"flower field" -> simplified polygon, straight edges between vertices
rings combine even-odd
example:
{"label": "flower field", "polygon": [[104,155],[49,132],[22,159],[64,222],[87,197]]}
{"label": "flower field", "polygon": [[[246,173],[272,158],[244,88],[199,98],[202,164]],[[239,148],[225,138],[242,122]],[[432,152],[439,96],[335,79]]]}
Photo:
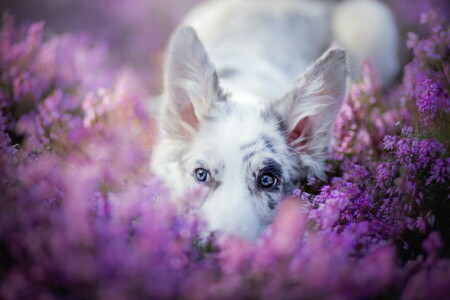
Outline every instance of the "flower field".
{"label": "flower field", "polygon": [[[386,91],[369,61],[363,64],[361,81],[353,84],[335,128],[335,139],[327,168],[328,182],[321,182],[312,178],[283,202],[274,222],[254,245],[230,236],[199,238],[203,224],[189,208],[200,196],[197,190],[183,196],[187,208],[180,212],[170,199],[170,195],[161,180],[150,173],[151,150],[157,135],[157,124],[147,111],[149,95],[157,90],[156,65],[150,73],[125,64],[106,43],[93,35],[77,33],[53,34],[42,22],[30,23],[17,21],[12,14],[3,14],[0,32],[0,299],[164,299],[168,298],[215,299],[450,299],[450,28],[447,16],[440,15],[419,1],[411,1],[420,9],[426,9],[416,20],[418,33],[408,33],[405,50],[410,56],[397,82]],[[147,45],[134,40],[128,47]],[[398,18],[407,24],[405,13]]]}

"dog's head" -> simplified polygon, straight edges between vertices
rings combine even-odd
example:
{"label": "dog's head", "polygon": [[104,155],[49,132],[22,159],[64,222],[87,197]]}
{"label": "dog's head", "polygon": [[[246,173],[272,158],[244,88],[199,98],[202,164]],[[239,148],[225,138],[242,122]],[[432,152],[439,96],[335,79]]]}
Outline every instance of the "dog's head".
{"label": "dog's head", "polygon": [[165,91],[161,115],[162,139],[154,151],[153,168],[171,186],[180,192],[192,187],[201,186],[207,189],[207,195],[199,209],[211,230],[218,230],[235,234],[253,241],[272,220],[278,205],[285,194],[290,192],[298,185],[300,180],[309,176],[324,177],[324,161],[332,133],[332,128],[346,92],[347,76],[347,66],[344,50],[330,49],[297,79],[290,90],[281,99],[268,99],[262,107],[244,105],[232,100],[221,90],[216,72],[194,30],[190,28],[182,28],[176,32],[170,43],[165,68]]}

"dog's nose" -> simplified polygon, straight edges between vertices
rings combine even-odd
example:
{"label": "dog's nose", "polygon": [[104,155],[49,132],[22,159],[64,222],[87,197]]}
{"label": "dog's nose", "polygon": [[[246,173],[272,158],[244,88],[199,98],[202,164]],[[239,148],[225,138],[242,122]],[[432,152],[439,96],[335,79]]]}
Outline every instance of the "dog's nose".
{"label": "dog's nose", "polygon": [[202,216],[206,222],[208,232],[221,232],[235,235],[249,241],[255,241],[258,237],[262,229],[261,223],[259,219],[250,199],[239,197],[233,197],[228,190],[221,190],[223,191],[218,190],[215,194],[205,201],[200,211]]}

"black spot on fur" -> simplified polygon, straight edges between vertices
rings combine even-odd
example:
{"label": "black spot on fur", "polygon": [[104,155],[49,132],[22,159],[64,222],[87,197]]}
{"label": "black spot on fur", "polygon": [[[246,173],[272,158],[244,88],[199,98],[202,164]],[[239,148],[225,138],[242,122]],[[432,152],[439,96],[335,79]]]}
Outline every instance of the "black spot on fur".
{"label": "black spot on fur", "polygon": [[219,70],[218,71],[218,76],[222,78],[229,78],[234,76],[239,72],[235,69],[231,68],[224,68]]}
{"label": "black spot on fur", "polygon": [[215,190],[222,184],[221,181],[212,180],[209,185],[210,187],[213,191]]}
{"label": "black spot on fur", "polygon": [[285,122],[280,114],[273,110],[271,110],[271,115],[270,113],[271,119],[272,119],[276,121],[277,130],[282,136],[286,136],[287,134],[287,126]]}
{"label": "black spot on fur", "polygon": [[271,119],[271,115],[269,111],[262,111],[264,112],[260,112],[262,113],[260,114],[262,118],[265,122],[267,122]]}
{"label": "black spot on fur", "polygon": [[280,185],[275,185],[275,186],[271,188],[271,192],[276,192],[280,191]]}
{"label": "black spot on fur", "polygon": [[217,100],[220,101],[227,99],[223,91],[220,86],[218,77],[217,72],[214,72],[213,77],[214,90],[216,91],[217,95]]}
{"label": "black spot on fur", "polygon": [[268,207],[273,210],[274,209],[276,208],[277,204],[277,203],[269,193],[268,196],[269,199],[268,202]]}
{"label": "black spot on fur", "polygon": [[256,140],[255,140],[246,144],[242,145],[241,146],[240,148],[241,152],[256,145],[258,143],[258,139]]}
{"label": "black spot on fur", "polygon": [[254,196],[255,194],[254,190],[249,186],[247,186],[249,193],[251,196]]}
{"label": "black spot on fur", "polygon": [[213,115],[208,115],[204,117],[204,120],[212,123],[216,121],[217,121],[217,116]]}
{"label": "black spot on fur", "polygon": [[272,139],[265,135],[263,135],[262,138],[265,148],[272,152],[273,153],[277,152],[275,150],[275,148],[274,143]]}
{"label": "black spot on fur", "polygon": [[281,120],[277,122],[277,129],[281,135],[282,134],[283,136],[287,135],[287,126],[285,122]]}
{"label": "black spot on fur", "polygon": [[286,194],[291,194],[297,186],[297,185],[289,183],[290,182],[285,182],[287,183],[283,184],[283,193]]}
{"label": "black spot on fur", "polygon": [[256,153],[256,151],[253,151],[249,153],[245,155],[244,154],[243,161],[244,162],[248,162]]}

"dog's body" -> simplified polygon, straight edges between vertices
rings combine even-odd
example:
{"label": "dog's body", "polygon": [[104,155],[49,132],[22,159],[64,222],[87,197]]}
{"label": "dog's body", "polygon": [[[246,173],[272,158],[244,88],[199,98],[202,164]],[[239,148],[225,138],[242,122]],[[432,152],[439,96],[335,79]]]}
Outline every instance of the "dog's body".
{"label": "dog's body", "polygon": [[[183,23],[194,28],[182,27],[175,33],[169,47],[165,68],[165,90],[161,114],[162,139],[154,150],[153,168],[178,194],[194,186],[202,186],[209,191],[200,209],[208,224],[210,230],[219,230],[239,235],[253,241],[272,220],[278,204],[286,193],[290,193],[307,176],[324,177],[324,163],[334,123],[346,94],[348,71],[346,51],[333,47],[320,56],[335,40],[346,49],[353,64],[363,57],[371,58],[385,81],[391,80],[397,68],[395,27],[388,10],[378,2],[361,0],[348,2],[337,6],[328,1],[272,0],[217,0],[204,3],[190,14]],[[356,34],[365,28],[352,28],[345,19],[358,5],[363,18],[374,28],[361,37]],[[354,16],[353,23],[361,22],[360,18]]]}

